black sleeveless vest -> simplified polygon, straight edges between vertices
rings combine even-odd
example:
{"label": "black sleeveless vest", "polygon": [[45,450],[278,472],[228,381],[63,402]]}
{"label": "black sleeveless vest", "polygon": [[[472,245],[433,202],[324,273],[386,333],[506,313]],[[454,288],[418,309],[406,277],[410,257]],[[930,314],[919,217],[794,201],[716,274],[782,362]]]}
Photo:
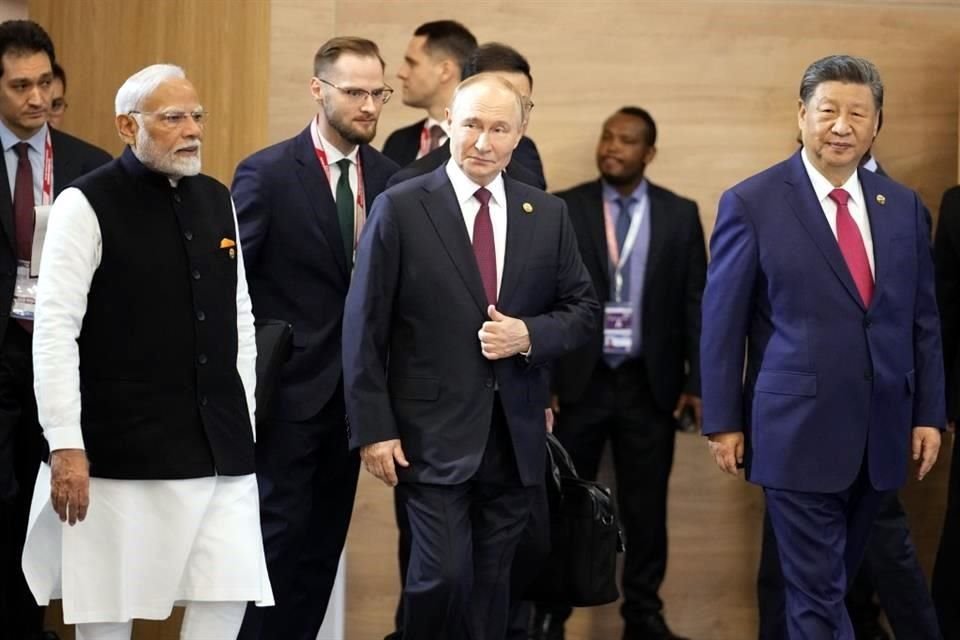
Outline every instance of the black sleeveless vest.
{"label": "black sleeveless vest", "polygon": [[128,148],[119,158],[76,181],[97,215],[102,238],[102,258],[91,284],[79,343],[83,435],[93,477],[124,479],[181,479],[218,475],[244,475],[254,472],[253,436],[243,388],[237,369],[237,240],[229,192],[223,185],[208,176],[183,177],[174,188],[166,177],[144,167]]}

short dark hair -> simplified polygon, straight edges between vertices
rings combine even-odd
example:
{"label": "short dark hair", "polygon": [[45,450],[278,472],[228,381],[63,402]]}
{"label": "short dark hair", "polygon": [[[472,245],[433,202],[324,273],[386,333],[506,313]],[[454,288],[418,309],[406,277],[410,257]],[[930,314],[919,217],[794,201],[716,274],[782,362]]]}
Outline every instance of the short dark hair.
{"label": "short dark hair", "polygon": [[425,23],[419,26],[413,35],[426,37],[425,48],[431,55],[438,53],[446,54],[455,60],[462,73],[471,55],[478,45],[476,38],[463,24],[452,20],[439,20]]}
{"label": "short dark hair", "polygon": [[54,78],[60,80],[63,86],[64,94],[66,93],[67,89],[67,79],[65,71],[59,63],[55,62],[52,65],[52,69]]}
{"label": "short dark hair", "polygon": [[619,109],[617,113],[639,118],[645,123],[646,127],[645,143],[651,147],[655,146],[657,137],[657,128],[654,120],[648,111],[640,107],[634,106],[624,106]]}
{"label": "short dark hair", "polygon": [[378,46],[373,41],[363,38],[346,36],[332,38],[323,44],[316,53],[314,59],[314,76],[319,77],[324,70],[336,62],[342,54],[348,53],[363,57],[376,57],[384,69],[386,64],[380,54]]}
{"label": "short dark hair", "polygon": [[3,73],[2,56],[10,53],[16,55],[27,55],[42,52],[47,54],[51,63],[55,63],[55,55],[53,43],[46,31],[38,23],[28,20],[11,20],[0,23],[0,77]]}
{"label": "short dark hair", "polygon": [[473,75],[483,72],[516,72],[523,73],[528,79],[532,89],[533,81],[528,61],[516,50],[502,43],[492,42],[478,46],[473,52],[463,70],[462,78],[465,79]]}
{"label": "short dark hair", "polygon": [[869,87],[873,96],[876,110],[881,111],[883,104],[884,88],[878,69],[873,63],[864,58],[846,55],[832,55],[819,59],[808,66],[803,75],[800,86],[799,95],[804,104],[808,104],[817,86],[824,82],[835,81],[850,84],[863,84]]}

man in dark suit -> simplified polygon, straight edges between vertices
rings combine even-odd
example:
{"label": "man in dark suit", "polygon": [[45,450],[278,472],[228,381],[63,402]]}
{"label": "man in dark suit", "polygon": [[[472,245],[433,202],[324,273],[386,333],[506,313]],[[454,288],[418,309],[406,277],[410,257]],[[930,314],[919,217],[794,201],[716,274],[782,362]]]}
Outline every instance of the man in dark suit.
{"label": "man in dark suit", "polygon": [[[951,424],[955,427],[960,411],[960,186],[955,186],[945,192],[942,199],[934,249],[936,269],[938,303],[941,319],[947,395],[947,414]],[[932,578],[932,593],[943,637],[949,639],[960,637],[960,438],[953,434],[953,455],[950,472],[946,513]]]}
{"label": "man in dark suit", "polygon": [[[475,49],[464,68],[463,77],[468,78],[478,73],[494,72],[513,84],[524,99],[525,115],[524,132],[529,122],[529,118],[534,105],[531,99],[533,80],[528,61],[515,49],[499,43],[487,43]],[[525,134],[512,155],[511,161],[506,170],[514,178],[543,190],[547,189],[542,164],[536,145]],[[450,157],[450,149],[448,144],[444,144],[397,172],[390,180],[389,187],[413,177],[430,173],[447,162]]]}
{"label": "man in dark suit", "polygon": [[411,107],[425,109],[428,117],[391,133],[384,144],[382,153],[402,167],[427,154],[446,142],[447,134],[444,114],[454,90],[461,80],[463,69],[477,45],[476,39],[470,31],[460,23],[448,19],[425,23],[417,28],[408,46],[397,76],[401,83],[403,104]]}
{"label": "man in dark suit", "polygon": [[404,640],[500,640],[506,631],[511,561],[545,471],[544,411],[549,401],[547,364],[586,341],[597,320],[597,305],[561,200],[501,175],[522,133],[524,114],[522,98],[512,84],[492,74],[480,74],[459,85],[449,110],[452,160],[434,172],[389,189],[374,204],[370,225],[359,246],[357,268],[347,301],[344,326],[344,369],[352,447],[360,448],[365,467],[390,486],[399,486],[411,525],[413,546],[404,592]]}
{"label": "man in dark suit", "polygon": [[790,637],[854,640],[854,632],[843,601],[849,578],[860,563],[868,534],[884,495],[904,484],[909,456],[919,463],[918,477],[924,477],[936,461],[944,421],[943,369],[927,214],[918,196],[905,187],[857,166],[876,134],[884,90],[878,71],[868,60],[847,56],[829,56],[809,66],[801,80],[798,119],[804,147],[788,159],[728,190],[720,201],[704,298],[701,361],[704,417],[704,430],[719,468],[734,475],[744,465],[747,479],[763,487],[786,584],[787,631]]}
{"label": "man in dark suit", "polygon": [[[35,22],[18,20],[0,23],[0,142],[3,146],[4,160],[0,165],[4,195],[0,195],[0,264],[0,304],[4,305],[0,316],[0,618],[5,635],[30,640],[40,637],[43,614],[25,584],[20,562],[34,482],[45,447],[37,417],[33,386],[32,349],[32,298],[15,296],[19,270],[29,276],[33,240],[34,207],[46,205],[74,180],[111,159],[107,152],[47,126],[53,78],[54,47],[47,33]],[[20,279],[22,284],[36,284],[36,279]],[[46,168],[52,168],[52,179],[45,180]]]}
{"label": "man in dark suit", "polygon": [[[656,124],[648,112],[638,107],[624,107],[605,120],[595,154],[601,178],[557,194],[567,202],[580,249],[599,297],[606,306],[607,324],[627,313],[627,344],[611,344],[612,332],[597,331],[587,346],[561,359],[555,369],[554,386],[559,408],[556,434],[569,452],[580,475],[594,480],[606,441],[612,442],[620,514],[627,540],[623,579],[625,638],[677,638],[664,622],[658,590],[665,575],[667,556],[667,486],[673,459],[677,415],[688,410],[700,421],[699,371],[700,305],[706,270],[704,238],[696,203],[650,182],[643,175],[656,153]],[[563,638],[562,626],[571,609],[555,607],[538,627],[553,627],[544,638]]]}
{"label": "man in dark suit", "polygon": [[383,105],[392,92],[384,83],[382,62],[376,44],[362,38],[332,38],[316,52],[311,90],[320,108],[303,133],[256,153],[240,163],[232,186],[255,317],[285,320],[293,325],[293,354],[280,370],[270,416],[263,417],[256,448],[261,497],[261,516],[267,562],[277,604],[272,610],[249,608],[240,638],[313,640],[322,624],[352,512],[360,459],[347,446],[341,360],[342,311],[353,268],[355,246],[370,202],[383,190],[396,165],[369,146]]}

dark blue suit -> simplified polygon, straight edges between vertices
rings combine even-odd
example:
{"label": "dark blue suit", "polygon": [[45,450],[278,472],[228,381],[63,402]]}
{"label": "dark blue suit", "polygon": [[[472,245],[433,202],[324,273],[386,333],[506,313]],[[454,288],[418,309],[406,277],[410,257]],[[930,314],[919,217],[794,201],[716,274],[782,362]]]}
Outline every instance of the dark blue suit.
{"label": "dark blue suit", "polygon": [[913,425],[944,425],[943,371],[926,212],[915,192],[863,169],[858,172],[874,242],[875,290],[870,307],[865,309],[798,154],[734,187],[723,195],[711,244],[712,258],[704,300],[701,357],[705,434],[742,430],[746,439],[745,464],[747,479],[764,487],[779,545],[786,585],[790,636],[820,638],[831,629],[841,629],[840,639],[853,638],[842,602],[847,579],[860,561],[867,532],[879,506],[881,493],[895,489],[905,483]]}
{"label": "dark blue suit", "polygon": [[[350,281],[350,268],[342,241],[335,201],[314,149],[309,128],[297,136],[256,153],[239,164],[232,187],[254,313],[257,318],[285,320],[293,325],[293,352],[281,369],[270,414],[258,433],[257,462],[261,496],[261,516],[267,561],[277,604],[272,610],[249,608],[240,638],[313,640],[322,623],[353,506],[359,460],[347,447],[341,366],[341,332],[343,307]],[[358,149],[368,205],[382,191],[397,165],[366,144]]]}
{"label": "dark blue suit", "polygon": [[398,472],[413,533],[413,548],[405,590],[404,640],[495,640],[505,634],[511,558],[528,515],[534,486],[543,482],[545,466],[544,408],[549,404],[548,362],[586,342],[598,318],[598,307],[562,201],[505,176],[507,219],[506,253],[497,307],[506,315],[523,319],[529,329],[532,353],[489,362],[481,354],[477,333],[487,316],[484,290],[460,207],[443,166],[434,171],[391,188],[374,202],[370,225],[361,238],[353,284],[347,299],[344,326],[344,371],[352,448],[399,437],[411,467]]}

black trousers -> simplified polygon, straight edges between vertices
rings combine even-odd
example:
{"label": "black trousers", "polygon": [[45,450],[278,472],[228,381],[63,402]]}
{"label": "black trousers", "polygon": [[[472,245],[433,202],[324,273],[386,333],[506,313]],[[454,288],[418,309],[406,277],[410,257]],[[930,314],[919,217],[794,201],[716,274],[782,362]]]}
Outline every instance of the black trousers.
{"label": "black trousers", "polygon": [[403,594],[403,640],[504,640],[508,625],[512,561],[528,520],[537,487],[522,487],[506,421],[499,400],[495,402],[490,432],[479,469],[469,481],[455,485],[434,485],[402,482],[398,487],[407,512],[411,535],[411,552]]}
{"label": "black trousers", "polygon": [[953,455],[949,478],[947,508],[932,578],[932,595],[943,635],[946,640],[960,639],[960,438],[953,434]]}
{"label": "black trousers", "polygon": [[[873,602],[874,591],[896,637],[912,640],[937,640],[941,637],[932,600],[910,536],[906,514],[896,492],[888,492],[882,499],[879,512],[873,522],[860,567],[852,581],[846,599],[846,606],[857,637],[864,635],[871,626],[876,624],[881,610]],[[777,542],[769,518],[765,512],[761,559],[757,582],[760,640],[783,640],[787,639],[783,578],[777,550]]]}
{"label": "black trousers", "polygon": [[303,422],[272,421],[258,433],[256,451],[262,528],[267,566],[272,585],[276,606],[269,608],[248,607],[238,640],[314,640],[323,622],[352,513],[359,471],[359,455],[348,448],[342,386],[318,416]]}
{"label": "black trousers", "polygon": [[[666,572],[667,552],[667,489],[674,456],[676,425],[671,413],[657,406],[651,394],[644,362],[639,359],[625,362],[614,370],[599,362],[582,400],[574,404],[564,404],[562,399],[555,434],[570,454],[580,477],[595,480],[605,444],[610,440],[612,447],[619,513],[626,538],[626,548],[622,581],[624,602],[621,611],[628,627],[649,615],[661,612],[663,605],[658,593]],[[554,615],[562,619],[571,613],[569,608],[555,610]]]}
{"label": "black trousers", "polygon": [[21,559],[32,497],[37,471],[45,450],[41,427],[38,423],[36,403],[33,390],[32,336],[13,320],[8,320],[5,338],[0,346],[0,635],[11,640],[35,640],[42,633],[43,609],[38,606],[27,586],[21,568]]}

